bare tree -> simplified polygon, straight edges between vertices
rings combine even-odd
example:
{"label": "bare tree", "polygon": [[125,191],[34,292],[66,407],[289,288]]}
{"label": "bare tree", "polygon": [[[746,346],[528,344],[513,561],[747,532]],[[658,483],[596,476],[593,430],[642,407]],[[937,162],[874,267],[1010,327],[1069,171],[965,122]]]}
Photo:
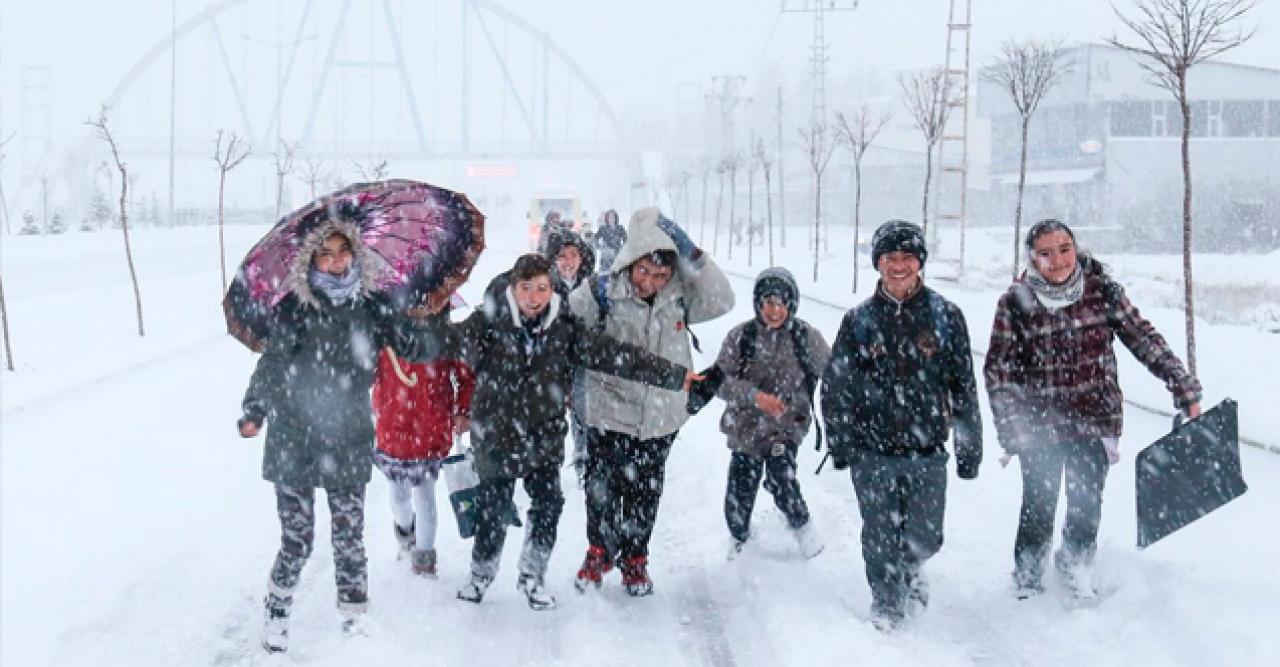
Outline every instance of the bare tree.
{"label": "bare tree", "polygon": [[732,253],[735,237],[735,230],[740,236],[740,226],[736,218],[736,174],[743,164],[742,156],[735,152],[725,157],[725,165],[729,177],[730,187],[729,201],[730,205],[729,222],[729,233],[727,259],[732,261]]}
{"label": "bare tree", "polygon": [[983,79],[999,86],[1008,94],[1021,120],[1021,140],[1019,172],[1014,221],[1012,267],[1013,279],[1017,278],[1019,271],[1022,209],[1025,185],[1029,124],[1032,116],[1046,93],[1072,70],[1061,40],[1049,42],[1034,39],[1019,41],[1010,39],[1002,44],[1000,55],[981,75]]}
{"label": "bare tree", "polygon": [[701,219],[699,246],[705,247],[705,232],[707,213],[707,205],[708,183],[710,174],[712,170],[712,162],[705,154],[700,161],[700,165],[702,185],[702,196]]}
{"label": "bare tree", "polygon": [[[7,307],[4,295],[2,277],[2,272],[0,272],[0,322],[3,326],[3,335],[6,358],[6,368],[11,372],[15,370],[7,314]],[[4,198],[2,178],[0,181],[0,215],[4,216],[5,225],[7,233],[11,233],[7,203]],[[12,133],[9,137],[0,142],[0,165],[4,159],[4,147],[13,137]]]}
{"label": "bare tree", "polygon": [[353,160],[352,163],[363,181],[370,182],[384,180],[389,172],[389,160],[371,157],[363,163]]}
{"label": "bare tree", "polygon": [[296,145],[280,140],[278,144],[277,150],[272,153],[276,178],[276,188],[275,219],[279,219],[281,215],[283,202],[285,177],[293,172]]}
{"label": "bare tree", "polygon": [[865,103],[849,117],[842,112],[837,113],[837,127],[840,137],[851,153],[854,175],[853,240],[853,268],[852,291],[857,294],[858,286],[858,241],[860,237],[860,212],[862,181],[862,162],[865,154],[877,137],[889,123],[891,115],[887,110],[874,115]]}
{"label": "bare tree", "polygon": [[813,281],[817,281],[821,246],[822,210],[822,181],[823,175],[838,144],[834,131],[821,119],[817,119],[809,127],[800,129],[801,144],[808,158],[814,177],[815,194],[813,248],[814,252]]}
{"label": "bare tree", "polygon": [[725,158],[716,164],[716,171],[719,176],[719,186],[716,204],[716,216],[713,231],[713,256],[718,256],[718,242],[722,208],[724,193],[724,185],[725,175],[728,169]]}
{"label": "bare tree", "polygon": [[137,323],[139,337],[145,337],[143,308],[138,279],[132,255],[129,235],[127,202],[129,193],[130,173],[126,164],[121,159],[117,145],[108,126],[107,107],[103,105],[97,118],[85,121],[86,125],[93,127],[100,138],[108,144],[115,165],[121,176],[121,191],[119,200],[120,212],[119,219],[123,236],[127,261],[135,297]]}
{"label": "bare tree", "polygon": [[7,206],[7,202],[4,192],[2,175],[3,171],[2,166],[5,158],[4,147],[16,135],[12,133],[0,143],[0,215],[3,215],[6,233],[12,234],[10,215]]}
{"label": "bare tree", "polygon": [[771,159],[765,148],[763,139],[757,139],[754,149],[755,158],[759,163],[763,171],[764,185],[766,196],[766,206],[769,264],[770,268],[774,266],[773,234],[773,225],[771,195]]}
{"label": "bare tree", "polygon": [[1183,176],[1183,257],[1185,321],[1188,369],[1193,376],[1196,372],[1192,255],[1192,181],[1189,145],[1191,118],[1187,90],[1187,79],[1190,68],[1242,44],[1255,34],[1256,27],[1245,29],[1238,26],[1244,16],[1257,5],[1257,0],[1134,0],[1137,17],[1126,16],[1115,10],[1119,19],[1136,37],[1136,44],[1123,43],[1115,34],[1106,40],[1109,44],[1141,56],[1140,66],[1154,77],[1156,84],[1170,92],[1179,106],[1182,118],[1181,157]]}
{"label": "bare tree", "polygon": [[[746,226],[747,244],[747,266],[752,267],[753,258],[754,236],[753,232],[754,226],[754,180],[756,172],[760,166],[759,161],[754,154],[748,154],[746,158],[748,174],[748,210]],[[754,132],[748,149],[754,151]]]}
{"label": "bare tree", "polygon": [[323,162],[307,158],[303,162],[299,170],[298,178],[309,187],[309,199],[314,200],[317,195],[317,186],[324,178],[326,174],[326,169]]}
{"label": "bare tree", "polygon": [[963,91],[953,91],[949,78],[942,67],[936,67],[926,70],[899,74],[898,82],[904,97],[904,103],[911,115],[916,126],[922,133],[926,142],[926,169],[922,203],[922,228],[927,244],[929,239],[928,204],[932,172],[932,157],[934,149],[942,135],[952,104]]}
{"label": "bare tree", "polygon": [[250,153],[250,146],[234,133],[230,134],[225,149],[223,145],[223,130],[219,129],[217,134],[213,159],[218,166],[220,174],[218,197],[218,233],[222,291],[225,291],[227,286],[224,233],[224,207],[225,185],[228,173],[244,161]]}

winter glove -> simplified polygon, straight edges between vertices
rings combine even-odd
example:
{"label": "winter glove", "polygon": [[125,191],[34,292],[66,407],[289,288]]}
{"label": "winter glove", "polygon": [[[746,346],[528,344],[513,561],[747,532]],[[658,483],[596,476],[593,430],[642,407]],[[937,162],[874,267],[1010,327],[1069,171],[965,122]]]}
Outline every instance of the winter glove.
{"label": "winter glove", "polygon": [[978,476],[980,460],[968,457],[957,457],[957,473],[960,479],[967,480],[976,479]]}
{"label": "winter glove", "polygon": [[675,223],[664,216],[659,216],[657,223],[658,228],[671,238],[676,247],[678,254],[683,258],[687,260],[695,260],[700,253],[700,251],[684,231]]}
{"label": "winter glove", "polygon": [[855,448],[851,448],[843,451],[830,450],[834,469],[841,470],[859,465],[864,458],[863,452]]}

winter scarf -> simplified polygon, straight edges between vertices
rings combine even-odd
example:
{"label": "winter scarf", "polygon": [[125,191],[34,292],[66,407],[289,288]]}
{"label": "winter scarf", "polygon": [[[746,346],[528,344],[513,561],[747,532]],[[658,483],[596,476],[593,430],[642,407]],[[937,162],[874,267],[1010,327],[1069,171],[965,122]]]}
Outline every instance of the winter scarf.
{"label": "winter scarf", "polygon": [[1056,311],[1076,303],[1083,295],[1085,283],[1083,270],[1078,262],[1070,277],[1062,283],[1056,285],[1048,282],[1038,270],[1033,262],[1029,262],[1024,281],[1031,289],[1039,302],[1051,311]]}
{"label": "winter scarf", "polygon": [[313,290],[324,293],[334,305],[342,305],[351,300],[361,291],[361,266],[358,260],[354,260],[345,275],[339,276],[313,269],[309,270],[308,281]]}

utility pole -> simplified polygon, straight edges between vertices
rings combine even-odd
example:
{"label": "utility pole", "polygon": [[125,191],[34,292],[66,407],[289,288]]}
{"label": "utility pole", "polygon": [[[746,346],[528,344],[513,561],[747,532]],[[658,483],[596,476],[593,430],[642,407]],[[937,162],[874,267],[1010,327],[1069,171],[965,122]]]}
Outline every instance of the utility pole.
{"label": "utility pole", "polygon": [[[826,79],[826,64],[829,59],[828,48],[825,38],[825,17],[827,13],[856,10],[859,0],[783,0],[781,10],[785,13],[809,13],[814,15],[813,38],[811,45],[811,68],[812,86],[810,128],[820,123],[825,125],[826,111],[825,83]],[[779,120],[779,181],[781,190],[784,183],[783,177],[781,127],[781,120]],[[781,119],[781,92],[779,88],[779,119]],[[781,228],[785,230],[785,213],[781,221]],[[780,198],[780,206],[785,210],[785,202]],[[785,231],[781,240],[785,248]]]}
{"label": "utility pole", "polygon": [[782,88],[778,85],[777,92],[777,157],[779,192],[779,230],[781,247],[786,248],[786,238],[785,231],[786,227],[785,184],[785,170],[784,163],[785,145],[783,141],[783,103]]}
{"label": "utility pole", "polygon": [[826,115],[825,76],[826,63],[829,59],[828,48],[825,38],[825,17],[827,13],[856,10],[858,6],[858,0],[783,0],[781,11],[785,13],[810,13],[814,16],[813,39],[811,46],[812,88],[811,125],[824,119]]}
{"label": "utility pole", "polygon": [[170,110],[168,170],[168,207],[167,224],[172,225],[174,219],[175,199],[175,164],[176,142],[176,45],[177,41],[176,24],[177,0],[171,0],[171,48],[170,87],[169,112]]}

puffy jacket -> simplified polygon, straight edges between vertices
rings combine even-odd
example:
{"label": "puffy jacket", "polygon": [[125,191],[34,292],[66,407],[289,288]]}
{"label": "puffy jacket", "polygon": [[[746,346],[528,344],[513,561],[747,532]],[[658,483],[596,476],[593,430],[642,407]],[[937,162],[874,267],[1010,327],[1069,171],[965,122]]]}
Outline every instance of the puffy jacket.
{"label": "puffy jacket", "polygon": [[[291,275],[292,292],[277,305],[265,350],[258,361],[242,403],[243,420],[267,425],[262,471],[266,480],[287,486],[335,489],[366,484],[370,480],[375,437],[370,396],[379,350],[388,345],[404,358],[425,361],[437,357],[443,332],[435,329],[443,320],[428,322],[429,326],[419,329],[382,298],[369,293],[367,281],[360,296],[342,305],[335,305],[322,293],[312,293],[304,276]],[[304,241],[304,252],[333,230],[345,232],[351,240],[354,254],[368,266],[374,265],[356,230],[327,222]],[[310,260],[296,263],[291,272],[307,272]]]}
{"label": "puffy jacket", "polygon": [[609,339],[564,310],[559,294],[553,296],[547,310],[531,329],[521,318],[507,272],[494,279],[486,291],[484,306],[450,329],[448,350],[473,368],[476,382],[471,405],[471,435],[476,471],[482,478],[520,478],[537,468],[563,463],[566,430],[565,407],[575,370],[585,367],[601,373],[614,373],[638,383],[648,383],[679,392],[687,368],[650,354],[637,347]]}
{"label": "puffy jacket", "polygon": [[[677,250],[671,238],[656,225],[660,214],[655,206],[636,211],[629,224],[627,240],[613,264],[607,286],[608,314],[603,323],[604,333],[620,341],[632,344],[686,368],[693,366],[688,326],[713,319],[731,310],[734,304],[734,294],[726,277],[705,253],[698,252],[694,260],[682,259],[670,281],[654,295],[652,305],[635,296],[629,276],[630,266],[640,258],[658,250]],[[663,389],[596,372],[588,372],[585,420],[590,427],[626,434],[644,441],[675,433],[687,420],[687,394],[679,389]],[[601,318],[594,291],[597,285],[588,280],[570,295],[570,308],[589,325],[595,325]]]}
{"label": "puffy jacket", "polygon": [[822,408],[830,451],[835,459],[854,460],[866,452],[905,457],[945,455],[944,444],[954,430],[953,446],[961,469],[976,472],[982,457],[982,430],[966,323],[960,309],[924,285],[901,303],[877,288],[876,294],[845,314],[832,350],[832,356],[822,381]]}
{"label": "puffy jacket", "polygon": [[[445,359],[422,363],[415,363],[393,357],[384,349],[379,356],[373,391],[373,406],[376,422],[377,448],[389,456],[403,460],[440,459],[447,456],[452,446],[452,422],[454,417],[469,415],[474,378],[469,367],[457,360]],[[399,374],[394,367],[397,363],[401,369]]]}

